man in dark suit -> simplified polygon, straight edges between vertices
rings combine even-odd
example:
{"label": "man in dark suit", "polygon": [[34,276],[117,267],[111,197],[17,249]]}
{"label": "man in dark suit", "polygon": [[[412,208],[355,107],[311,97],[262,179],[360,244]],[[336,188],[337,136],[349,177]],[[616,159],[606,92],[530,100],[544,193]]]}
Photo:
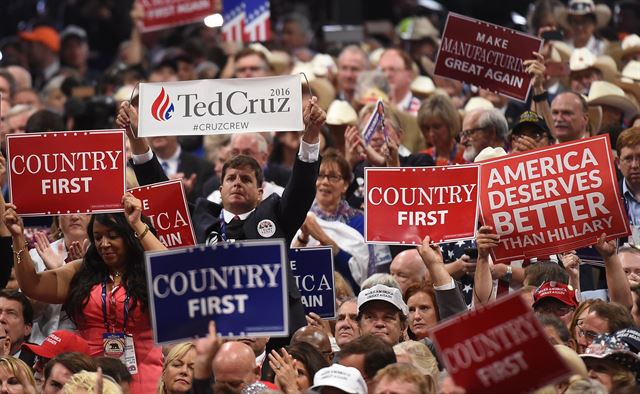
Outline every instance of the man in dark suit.
{"label": "man in dark suit", "polygon": [[148,140],[152,150],[156,155],[161,166],[167,178],[172,179],[184,179],[185,192],[189,203],[194,203],[197,198],[202,194],[203,186],[210,178],[215,177],[213,165],[205,160],[198,157],[182,149],[176,136],[164,136],[160,137],[150,137]]}
{"label": "man in dark suit", "polygon": [[[192,217],[198,243],[212,243],[224,241],[253,239],[284,238],[289,246],[297,230],[303,223],[315,196],[315,184],[318,172],[319,136],[326,114],[317,104],[317,99],[313,98],[304,107],[303,116],[305,127],[300,149],[294,165],[291,178],[281,197],[275,194],[261,202],[263,176],[262,169],[255,159],[241,154],[231,159],[223,166],[221,190],[222,205],[215,204],[203,198],[199,198],[193,211]],[[151,153],[144,139],[133,138],[128,132],[133,156],[133,168],[141,185],[161,181],[165,178],[161,166]],[[306,323],[303,307],[298,289],[288,264],[287,265],[287,280],[289,295],[289,329],[291,334]],[[127,128],[137,123],[137,111],[125,103],[120,110],[117,122],[120,127]],[[270,341],[270,348],[274,348],[276,342]]]}
{"label": "man in dark suit", "polygon": [[4,338],[0,338],[0,345],[4,345],[9,338],[10,342],[9,355],[19,358],[30,366],[33,366],[35,356],[30,350],[21,349],[23,343],[25,343],[31,332],[34,311],[28,298],[20,291],[4,289],[0,291],[0,322],[5,332]]}

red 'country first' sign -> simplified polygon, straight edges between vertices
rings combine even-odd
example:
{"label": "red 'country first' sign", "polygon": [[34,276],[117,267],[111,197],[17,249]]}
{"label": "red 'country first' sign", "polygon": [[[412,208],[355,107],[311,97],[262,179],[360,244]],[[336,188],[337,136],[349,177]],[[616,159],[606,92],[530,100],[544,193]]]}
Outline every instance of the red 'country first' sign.
{"label": "red 'country first' sign", "polygon": [[532,51],[540,51],[542,43],[540,39],[520,32],[495,25],[454,13],[449,13],[443,34],[434,72],[437,75],[476,85],[520,101],[526,101],[531,81],[531,76],[525,72],[524,61],[533,58]]}
{"label": "red 'country first' sign", "polygon": [[152,221],[153,225],[157,232],[159,240],[168,248],[175,248],[196,245],[195,238],[181,180],[175,180],[171,181],[163,182],[128,190],[136,197],[142,201],[142,213]]}
{"label": "red 'country first' sign", "polygon": [[530,392],[535,389],[561,380],[570,372],[560,356],[548,341],[531,307],[527,306],[519,294],[513,294],[501,298],[485,307],[478,308],[438,325],[432,330],[430,335],[439,351],[440,356],[455,383],[465,389],[468,394],[479,393],[505,394]]}
{"label": "red 'country first' sign", "polygon": [[121,201],[126,189],[125,182],[124,130],[76,131],[7,135],[7,150],[11,201],[17,206],[20,215],[33,216],[78,213],[90,213],[122,211]]}
{"label": "red 'country first' sign", "polygon": [[142,4],[144,9],[143,31],[152,31],[197,22],[201,22],[205,17],[214,13],[216,0],[142,0]]}
{"label": "red 'country first' sign", "polygon": [[600,136],[553,146],[548,148],[510,155],[481,163],[480,211],[483,223],[494,227],[500,238],[499,246],[493,249],[495,263],[565,252],[594,244],[601,233],[606,233],[609,239],[629,235],[629,226],[624,207],[621,200],[612,159],[608,136]]}
{"label": "red 'country first' sign", "polygon": [[478,215],[477,204],[478,196],[479,170],[477,165],[439,167],[365,168],[365,240],[372,243],[395,244],[420,244],[425,236],[429,235],[434,242],[465,240],[474,238]]}

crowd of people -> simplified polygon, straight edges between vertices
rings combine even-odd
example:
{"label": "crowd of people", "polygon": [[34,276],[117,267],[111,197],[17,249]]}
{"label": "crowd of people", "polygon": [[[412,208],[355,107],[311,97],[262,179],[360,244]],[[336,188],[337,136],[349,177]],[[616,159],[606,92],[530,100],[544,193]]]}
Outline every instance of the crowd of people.
{"label": "crowd of people", "polygon": [[[106,43],[78,25],[38,24],[0,42],[0,187],[0,393],[306,393],[465,393],[465,382],[455,381],[431,337],[434,326],[509,293],[519,293],[538,318],[549,340],[572,373],[543,388],[531,383],[538,393],[640,393],[640,37],[630,21],[640,15],[640,3],[624,0],[616,5],[616,22],[609,6],[588,0],[538,0],[529,8],[528,33],[544,38],[544,46],[523,63],[533,82],[526,104],[466,83],[433,75],[447,13],[425,11],[401,21],[396,28],[364,33],[363,41],[334,46],[325,53],[315,43],[309,19],[299,12],[280,16],[271,43],[223,43],[219,29],[193,25],[149,33],[142,32],[143,6],[136,2],[125,19],[132,26],[129,37],[113,34],[112,59],[100,52]],[[305,311],[293,272],[287,268],[289,337],[221,339],[211,321],[208,336],[164,347],[154,345],[144,259],[145,252],[167,250],[143,211],[141,201],[128,192],[122,196],[122,213],[76,214],[34,218],[21,216],[20,206],[10,199],[6,134],[115,128],[126,130],[127,188],[174,179],[182,180],[197,242],[204,245],[265,238],[258,225],[266,219],[275,225],[273,238],[281,238],[293,248],[328,246],[333,251],[337,317],[331,321]],[[598,257],[582,262],[580,251],[495,264],[490,255],[501,239],[493,228],[481,225],[474,240],[436,245],[427,236],[419,247],[370,244],[364,238],[365,167],[417,167],[459,165],[598,135],[609,136],[621,193],[632,232],[623,239],[607,240],[606,233],[592,242]],[[224,134],[138,138],[138,83],[278,76],[304,73],[302,87],[304,131]],[[380,99],[384,106],[384,123],[366,140],[362,134]]]}

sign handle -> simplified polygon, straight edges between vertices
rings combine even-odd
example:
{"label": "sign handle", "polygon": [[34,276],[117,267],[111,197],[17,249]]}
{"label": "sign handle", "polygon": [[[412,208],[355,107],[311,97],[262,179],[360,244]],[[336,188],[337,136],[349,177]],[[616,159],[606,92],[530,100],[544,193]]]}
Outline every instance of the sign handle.
{"label": "sign handle", "polygon": [[311,88],[309,81],[307,78],[306,74],[304,72],[300,72],[300,73],[304,78],[306,81],[307,87],[312,98],[314,95]]}
{"label": "sign handle", "polygon": [[[130,100],[128,101],[130,106],[132,105],[133,97],[134,99],[134,94],[136,91],[137,89],[139,92],[139,86],[140,82],[137,82],[134,87],[131,93]],[[131,126],[131,119],[129,119],[129,129],[133,135],[137,138],[139,138],[136,131],[136,133],[133,133],[133,129]]]}

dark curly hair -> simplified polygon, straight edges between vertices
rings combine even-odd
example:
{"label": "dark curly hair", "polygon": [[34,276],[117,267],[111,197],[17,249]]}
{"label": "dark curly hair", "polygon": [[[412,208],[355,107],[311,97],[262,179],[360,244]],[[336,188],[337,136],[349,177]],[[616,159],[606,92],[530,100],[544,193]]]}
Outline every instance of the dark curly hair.
{"label": "dark curly hair", "polygon": [[[131,298],[132,304],[130,311],[140,304],[145,311],[148,307],[148,297],[146,277],[144,263],[144,250],[125,217],[121,212],[113,214],[94,214],[89,221],[87,232],[90,243],[79,270],[74,276],[69,286],[69,294],[63,306],[64,311],[76,325],[81,325],[85,322],[83,310],[88,302],[91,289],[96,285],[100,284],[109,273],[108,269],[96,247],[93,232],[93,224],[97,222],[115,231],[123,238],[126,251],[127,269],[122,278],[122,282]],[[151,231],[156,234],[149,219],[142,215],[141,220],[150,227]]]}

